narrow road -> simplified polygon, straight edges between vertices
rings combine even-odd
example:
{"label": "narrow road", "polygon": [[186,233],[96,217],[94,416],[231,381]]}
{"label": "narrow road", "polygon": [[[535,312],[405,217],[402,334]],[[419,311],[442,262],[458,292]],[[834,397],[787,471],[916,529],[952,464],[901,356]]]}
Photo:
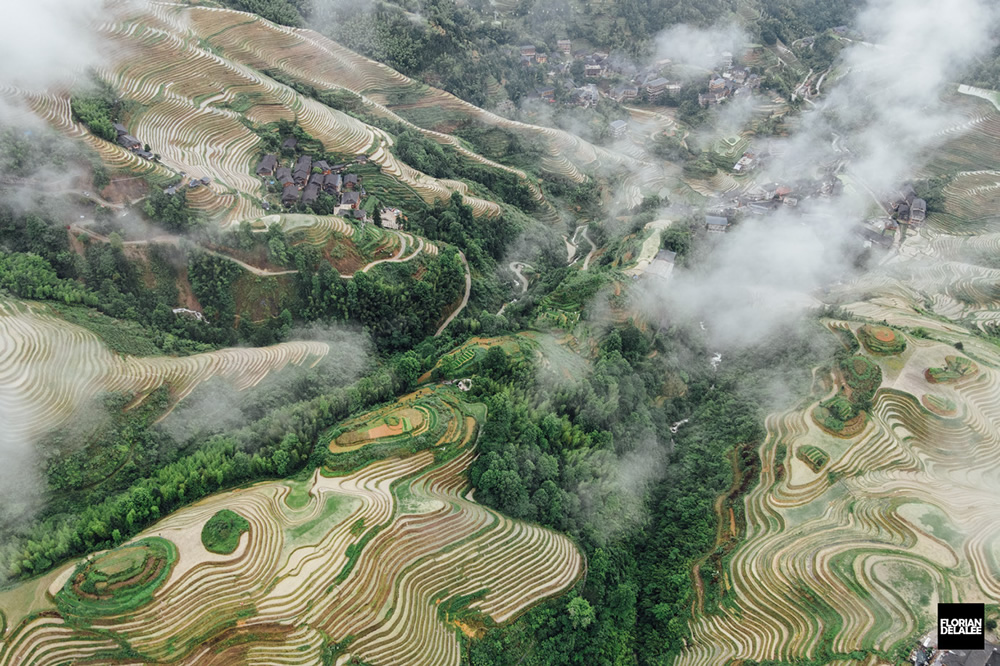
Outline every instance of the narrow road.
{"label": "narrow road", "polygon": [[471,271],[463,253],[459,251],[460,258],[465,268],[465,293],[460,305],[444,322],[435,333],[434,337],[438,337],[453,320],[467,305],[471,291]]}
{"label": "narrow road", "polygon": [[514,272],[521,284],[521,293],[523,294],[527,292],[529,281],[523,274],[521,271],[525,268],[535,270],[531,266],[522,262],[511,262],[509,265],[510,269]]}
{"label": "narrow road", "polygon": [[597,249],[597,247],[589,237],[587,234],[587,229],[586,225],[579,225],[574,234],[574,242],[578,233],[582,230],[582,235],[591,247],[591,249],[584,259],[582,270],[584,271],[588,270],[590,262]]}

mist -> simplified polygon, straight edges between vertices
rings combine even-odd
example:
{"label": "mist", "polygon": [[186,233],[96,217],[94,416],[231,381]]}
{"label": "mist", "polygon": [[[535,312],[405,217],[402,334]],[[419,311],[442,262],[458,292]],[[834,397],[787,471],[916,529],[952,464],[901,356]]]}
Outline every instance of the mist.
{"label": "mist", "polygon": [[724,51],[737,55],[750,41],[744,30],[735,24],[730,23],[706,28],[702,28],[686,25],[677,25],[666,29],[658,34],[654,41],[654,61],[670,60],[674,64],[682,64],[701,69],[710,70],[718,64]]}
{"label": "mist", "polygon": [[89,68],[100,65],[103,61],[97,29],[99,22],[105,19],[104,0],[34,0],[29,3],[13,3],[5,8],[4,19],[0,24],[0,84],[16,87],[34,92],[49,91],[69,86]]}
{"label": "mist", "polygon": [[355,327],[314,324],[292,330],[288,341],[303,340],[324,342],[330,350],[315,366],[289,364],[280,370],[271,372],[257,386],[241,391],[220,377],[206,381],[182,401],[159,425],[180,445],[194,438],[203,437],[242,427],[252,421],[263,417],[270,410],[293,402],[310,399],[324,392],[347,385],[363,375],[370,365],[373,346],[368,336]]}
{"label": "mist", "polygon": [[958,0],[946,9],[931,0],[874,0],[857,16],[856,27],[877,44],[852,43],[843,50],[837,67],[842,76],[824,87],[827,92],[816,108],[802,113],[798,129],[787,139],[775,141],[777,157],[755,178],[757,183],[786,182],[812,175],[823,165],[845,163],[839,174],[846,187],[839,197],[806,199],[799,205],[760,218],[748,217],[727,234],[719,235],[717,246],[705,262],[673,277],[669,282],[645,280],[635,291],[640,306],[666,325],[680,317],[704,322],[711,340],[717,344],[745,345],[780,334],[780,328],[820,301],[822,288],[847,277],[855,270],[854,260],[865,247],[851,228],[866,217],[885,215],[878,204],[884,193],[900,185],[917,171],[928,154],[946,138],[939,133],[959,121],[942,98],[962,71],[993,48],[991,34],[998,13],[986,0]]}

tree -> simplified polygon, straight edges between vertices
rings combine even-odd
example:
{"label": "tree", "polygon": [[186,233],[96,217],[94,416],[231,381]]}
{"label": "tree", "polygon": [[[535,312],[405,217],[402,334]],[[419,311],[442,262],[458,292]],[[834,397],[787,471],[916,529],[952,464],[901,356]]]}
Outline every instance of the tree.
{"label": "tree", "polygon": [[586,628],[594,621],[595,617],[594,610],[588,601],[581,597],[576,597],[568,602],[567,607],[567,611],[572,620],[574,628]]}
{"label": "tree", "polygon": [[506,353],[500,345],[490,347],[485,355],[481,364],[481,368],[484,374],[494,379],[500,379],[506,374],[509,366],[508,358]]}
{"label": "tree", "polygon": [[375,226],[381,228],[383,224],[380,207],[376,206],[373,212],[373,222]]}
{"label": "tree", "polygon": [[397,377],[401,380],[407,389],[413,386],[420,374],[421,366],[420,362],[415,352],[410,351],[399,358],[395,368]]}

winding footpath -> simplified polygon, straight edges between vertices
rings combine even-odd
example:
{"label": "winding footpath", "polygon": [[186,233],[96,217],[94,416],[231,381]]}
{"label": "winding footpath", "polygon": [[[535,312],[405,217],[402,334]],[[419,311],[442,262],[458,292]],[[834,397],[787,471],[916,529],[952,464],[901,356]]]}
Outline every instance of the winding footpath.
{"label": "winding footpath", "polygon": [[434,337],[440,336],[445,329],[454,319],[467,306],[471,291],[471,272],[463,252],[459,251],[460,258],[465,268],[465,292],[460,305],[442,324],[435,333]]}
{"label": "winding footpath", "polygon": [[[415,258],[424,250],[425,240],[420,237],[416,248],[411,254],[405,257],[400,256],[407,250],[408,238],[411,243],[414,236],[394,231],[390,231],[400,236],[401,240],[400,248],[393,257],[370,262],[356,272],[367,272],[374,266],[384,263],[400,263],[409,261]],[[267,277],[295,274],[299,273],[298,269],[278,270],[269,270],[256,267],[246,263],[230,255],[212,250],[199,245],[199,249],[207,254],[232,261],[244,269],[258,276]],[[143,240],[135,240],[123,241],[122,245],[131,246],[139,246],[151,244],[161,244],[178,245],[182,237],[166,234]],[[94,231],[75,224],[69,228],[75,233],[83,233],[93,238],[106,243],[110,242],[109,238]],[[352,279],[355,274],[339,274],[342,279]]]}

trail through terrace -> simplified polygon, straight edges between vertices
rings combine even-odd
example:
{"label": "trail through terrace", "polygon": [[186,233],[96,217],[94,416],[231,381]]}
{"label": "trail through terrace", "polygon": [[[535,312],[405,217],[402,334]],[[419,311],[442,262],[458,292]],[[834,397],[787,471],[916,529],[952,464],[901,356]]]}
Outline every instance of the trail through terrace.
{"label": "trail through terrace", "polygon": [[[376,265],[387,263],[401,263],[411,261],[423,252],[430,250],[430,244],[425,239],[402,232],[391,230],[384,231],[395,234],[400,238],[400,247],[393,257],[371,261],[356,272],[367,272]],[[230,255],[209,249],[199,245],[199,250],[207,254],[231,261],[246,270],[258,276],[269,277],[297,274],[298,269],[276,270],[267,270],[250,265]],[[151,244],[163,244],[179,246],[182,240],[187,240],[182,237],[170,234],[162,234],[149,239],[122,241],[124,246],[143,246]],[[86,234],[93,238],[106,243],[110,243],[110,238],[94,231],[74,224],[70,226],[73,232]],[[466,263],[466,284],[471,286],[471,277]],[[352,279],[355,274],[339,274],[342,279]],[[416,247],[406,256],[401,256],[416,242]],[[465,298],[461,307],[467,302],[470,286],[467,286]]]}
{"label": "trail through terrace", "polygon": [[440,336],[446,328],[454,319],[467,305],[471,291],[471,272],[464,253],[459,252],[459,255],[465,269],[465,290],[463,298],[459,306],[445,321],[436,332],[434,337]]}

